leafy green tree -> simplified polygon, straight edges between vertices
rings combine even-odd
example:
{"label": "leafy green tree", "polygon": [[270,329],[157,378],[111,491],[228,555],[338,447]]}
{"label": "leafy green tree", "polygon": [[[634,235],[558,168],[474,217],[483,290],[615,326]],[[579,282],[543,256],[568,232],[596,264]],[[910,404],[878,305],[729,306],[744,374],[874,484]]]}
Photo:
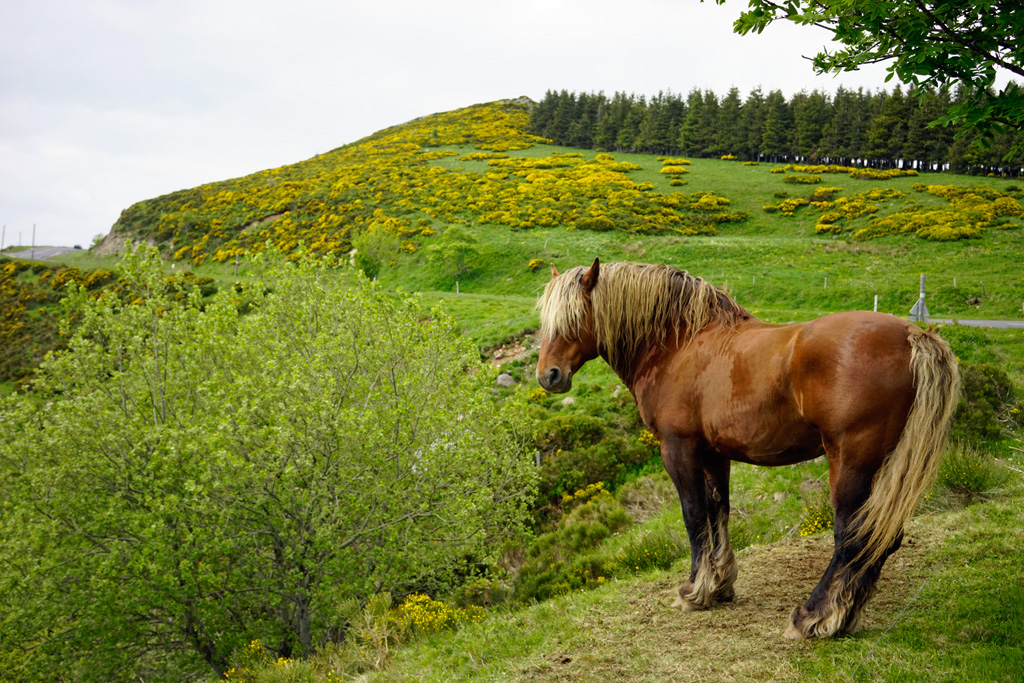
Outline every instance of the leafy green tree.
{"label": "leafy green tree", "polygon": [[470,270],[474,261],[479,255],[478,239],[463,228],[453,225],[447,228],[434,242],[426,247],[427,260],[442,270],[456,280],[460,278]]}
{"label": "leafy green tree", "polygon": [[521,532],[535,477],[525,446],[524,421],[516,405],[495,406],[473,345],[457,337],[452,321],[437,309],[426,318],[412,298],[388,296],[350,267],[267,255],[252,286],[253,311],[241,317],[230,293],[203,304],[195,291],[182,306],[168,292],[154,250],[127,256],[122,271],[131,288],[125,297],[73,298],[82,321],[66,352],[44,362],[34,396],[15,395],[0,402],[0,657],[10,681],[194,680],[206,672],[224,673],[232,651],[256,638],[280,656],[302,656],[325,642],[344,638],[343,604],[384,591],[434,590],[451,583],[467,564],[492,561],[499,543]]}
{"label": "leafy green tree", "polygon": [[397,254],[400,240],[397,234],[391,229],[379,223],[373,223],[351,241],[356,251],[354,259],[356,265],[368,278],[373,279],[377,277],[382,262]]}
{"label": "leafy green tree", "polygon": [[[741,13],[734,26],[736,33],[760,32],[778,19],[826,28],[844,48],[831,52],[824,50],[814,57],[814,68],[818,73],[852,71],[867,63],[890,62],[888,75],[910,85],[935,87],[963,85],[965,97],[935,123],[962,123],[962,134],[976,135],[980,141],[990,142],[996,134],[1024,130],[1024,89],[1012,81],[997,92],[996,83],[998,75],[1024,76],[1024,52],[1020,47],[1020,36],[1024,34],[1024,6],[1017,0],[947,0],[943,2],[927,2],[919,0],[750,0],[748,9]],[[1024,142],[1018,142],[1016,149],[1020,151]]]}

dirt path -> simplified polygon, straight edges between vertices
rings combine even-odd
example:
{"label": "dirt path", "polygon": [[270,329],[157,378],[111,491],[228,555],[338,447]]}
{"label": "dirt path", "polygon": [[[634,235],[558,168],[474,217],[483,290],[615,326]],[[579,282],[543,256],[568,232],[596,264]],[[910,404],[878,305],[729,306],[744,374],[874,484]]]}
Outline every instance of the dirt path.
{"label": "dirt path", "polygon": [[[740,570],[735,601],[705,612],[685,613],[671,606],[680,577],[648,583],[624,604],[618,600],[589,610],[582,618],[584,635],[567,640],[563,648],[525,666],[516,681],[795,681],[800,679],[793,663],[802,651],[821,646],[821,642],[792,642],[781,637],[792,608],[805,600],[830,560],[832,540],[821,536],[770,545],[752,547],[739,554]],[[887,562],[875,597],[867,608],[864,637],[876,639],[905,605],[928,572],[924,560],[927,548],[942,541],[945,532],[917,527],[908,534],[908,543]]]}

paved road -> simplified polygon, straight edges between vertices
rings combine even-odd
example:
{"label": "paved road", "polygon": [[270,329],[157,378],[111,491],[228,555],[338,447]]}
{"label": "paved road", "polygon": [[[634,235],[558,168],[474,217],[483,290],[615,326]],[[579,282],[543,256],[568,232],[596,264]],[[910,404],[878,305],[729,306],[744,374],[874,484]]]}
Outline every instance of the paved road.
{"label": "paved road", "polygon": [[5,250],[2,254],[13,258],[32,260],[48,260],[69,252],[74,249],[67,247],[45,247],[41,246],[39,247],[24,249],[16,252]]}
{"label": "paved road", "polygon": [[965,326],[978,327],[986,327],[1002,329],[1024,329],[1024,321],[1020,320],[1013,321],[1009,320],[979,320],[957,319],[945,319],[927,318],[927,322],[934,322],[946,324],[957,324]]}

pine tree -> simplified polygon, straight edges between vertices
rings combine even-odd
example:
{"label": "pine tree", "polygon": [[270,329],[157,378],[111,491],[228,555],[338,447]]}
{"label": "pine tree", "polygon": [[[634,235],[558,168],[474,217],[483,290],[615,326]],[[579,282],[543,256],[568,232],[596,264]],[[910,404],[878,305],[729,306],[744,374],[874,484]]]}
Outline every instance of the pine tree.
{"label": "pine tree", "polygon": [[717,157],[728,154],[739,156],[742,152],[744,138],[742,126],[742,104],[738,88],[732,87],[722,101],[719,108],[717,125],[711,152],[713,156]]}
{"label": "pine tree", "polygon": [[794,123],[792,109],[780,90],[772,90],[765,101],[765,108],[766,112],[762,132],[762,140],[761,153],[774,161],[787,160],[792,154],[792,142],[794,135]]}

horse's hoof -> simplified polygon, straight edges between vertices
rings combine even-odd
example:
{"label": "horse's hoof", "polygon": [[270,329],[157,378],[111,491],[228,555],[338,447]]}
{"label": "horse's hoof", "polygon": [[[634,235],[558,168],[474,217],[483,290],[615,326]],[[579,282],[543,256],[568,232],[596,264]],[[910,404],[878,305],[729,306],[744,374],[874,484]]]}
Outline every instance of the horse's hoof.
{"label": "horse's hoof", "polygon": [[788,626],[783,635],[784,638],[791,640],[801,640],[806,637],[791,621]]}
{"label": "horse's hoof", "polygon": [[[809,635],[797,626],[797,621],[801,614],[801,607],[796,607],[792,612],[789,621],[788,626],[783,635],[784,638],[791,640],[801,640],[807,638]],[[803,619],[800,620],[802,624]]]}
{"label": "horse's hoof", "polygon": [[694,586],[692,582],[686,581],[678,590],[677,596],[672,606],[680,607],[684,611],[699,611],[707,609],[709,605],[699,600],[694,600]]}

